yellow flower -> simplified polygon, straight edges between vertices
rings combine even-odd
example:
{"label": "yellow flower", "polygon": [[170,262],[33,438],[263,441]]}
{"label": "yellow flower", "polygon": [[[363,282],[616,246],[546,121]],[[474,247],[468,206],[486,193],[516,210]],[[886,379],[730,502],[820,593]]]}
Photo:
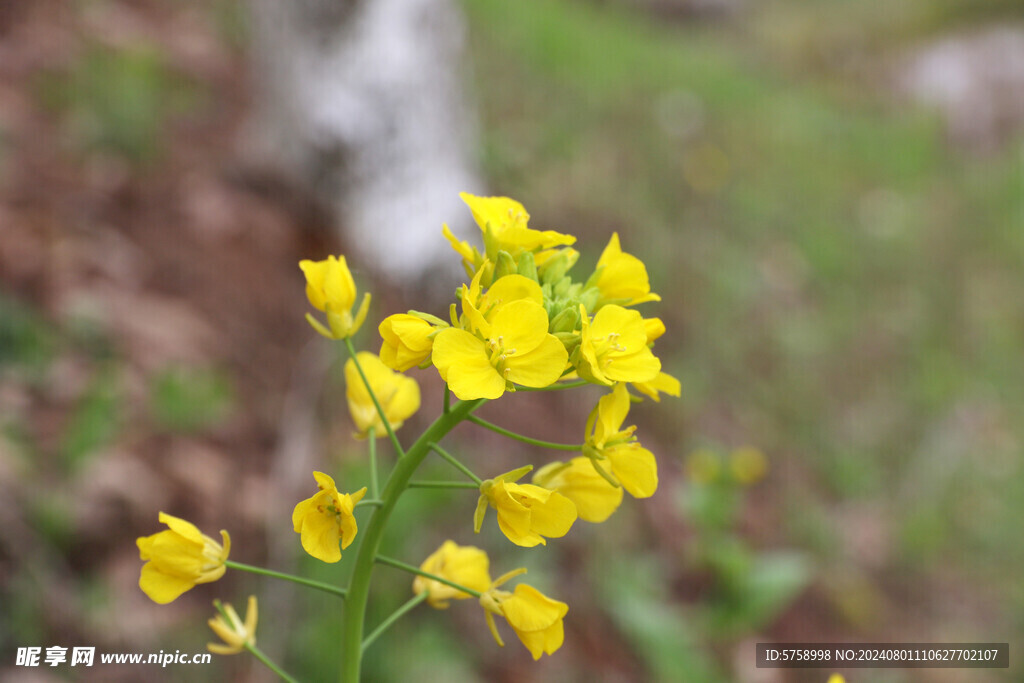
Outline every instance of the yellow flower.
{"label": "yellow flower", "polygon": [[[449,580],[479,592],[486,591],[491,584],[487,554],[481,549],[471,546],[460,546],[448,539],[442,546],[427,558],[420,567],[421,570]],[[473,596],[441,582],[418,575],[413,582],[413,592],[418,595],[426,591],[428,595],[427,601],[433,608],[446,609],[451,599],[466,599]]]}
{"label": "yellow flower", "polygon": [[[574,244],[577,238],[559,233],[555,231],[539,231],[527,227],[529,215],[521,203],[506,197],[479,197],[464,192],[459,195],[471,210],[476,222],[485,236],[485,243],[489,231],[496,243],[496,248],[507,251],[514,257],[521,251],[530,251]],[[493,259],[495,255],[488,252],[488,256]]]}
{"label": "yellow flower", "polygon": [[595,470],[590,459],[580,455],[566,463],[552,462],[538,470],[532,478],[533,483],[561,494],[573,502],[581,519],[594,523],[604,522],[617,509],[623,498],[622,488],[613,486]]}
{"label": "yellow flower", "polygon": [[[372,352],[358,352],[357,358],[369,382],[371,388],[393,429],[397,430],[420,407],[420,392],[418,384],[414,379],[392,371]],[[345,366],[346,394],[349,410],[357,429],[357,437],[365,438],[372,427],[376,438],[383,438],[387,433],[379,414],[352,358],[348,358]]]}
{"label": "yellow flower", "polygon": [[509,540],[522,547],[532,547],[546,544],[545,537],[552,538],[562,537],[568,532],[577,517],[577,511],[572,501],[559,493],[531,484],[519,484],[513,483],[533,467],[528,466],[483,482],[480,487],[481,493],[474,518],[474,530],[479,533],[488,505],[497,511],[499,527]]}
{"label": "yellow flower", "polygon": [[[245,621],[241,620],[231,604],[223,604],[224,614],[219,614],[208,620],[208,624],[215,634],[221,638],[225,644],[211,643],[207,645],[210,652],[223,655],[237,654],[249,646],[254,646],[256,641],[255,636],[258,618],[257,598],[249,595]],[[219,606],[216,600],[215,605]]]}
{"label": "yellow flower", "polygon": [[435,329],[429,322],[416,316],[407,314],[396,314],[387,317],[380,324],[378,330],[383,340],[380,352],[380,359],[387,367],[400,372],[404,372],[422,363],[430,357]]}
{"label": "yellow flower", "polygon": [[[441,331],[434,340],[432,359],[441,376],[459,399],[498,398],[507,390],[514,390],[514,383],[529,387],[546,387],[558,380],[567,363],[567,352],[561,342],[548,332],[548,316],[543,306],[529,299],[521,299],[496,305],[488,320],[479,312],[468,316],[480,336],[464,329],[450,328]],[[467,312],[475,310],[471,305]]]}
{"label": "yellow flower", "polygon": [[147,560],[141,571],[139,586],[154,602],[166,605],[197,584],[212,582],[223,576],[230,549],[230,537],[226,531],[221,530],[223,545],[203,534],[191,523],[160,511],[158,520],[170,529],[137,540],[141,560]]}
{"label": "yellow flower", "polygon": [[504,646],[494,621],[494,615],[503,616],[536,661],[545,653],[551,655],[560,648],[564,640],[563,620],[569,610],[567,604],[547,597],[530,585],[518,584],[513,592],[499,590],[499,586],[513,576],[523,573],[526,570],[516,570],[498,579],[480,599],[489,628],[499,646]]}
{"label": "yellow flower", "polygon": [[301,534],[301,542],[305,551],[312,556],[325,562],[332,563],[340,560],[339,540],[341,549],[347,548],[352,542],[357,532],[357,524],[353,513],[355,505],[362,499],[366,492],[366,486],[351,494],[340,494],[333,479],[324,473],[314,472],[314,477],[318,484],[319,490],[314,496],[297,504],[293,512],[293,523],[294,531]]}
{"label": "yellow flower", "polygon": [[306,293],[310,304],[318,310],[326,313],[328,325],[326,327],[307,312],[306,319],[317,332],[330,339],[344,339],[354,334],[364,322],[370,301],[369,293],[365,294],[354,319],[351,310],[356,301],[357,291],[344,256],[329,256],[326,260],[320,261],[303,260],[299,264],[307,280]]}
{"label": "yellow flower", "polygon": [[607,305],[599,309],[591,321],[588,317],[585,309],[581,304],[580,313],[582,326],[579,350],[573,357],[579,376],[589,381],[607,385],[617,382],[650,382],[658,377],[662,364],[647,345],[647,334],[642,316],[638,312],[615,305]]}
{"label": "yellow flower", "polygon": [[618,234],[614,233],[598,261],[596,285],[601,293],[601,303],[615,302],[627,306],[650,301],[658,301],[662,299],[657,294],[651,293],[648,274],[644,265],[638,258],[621,250]]}
{"label": "yellow flower", "polygon": [[646,498],[654,494],[658,486],[657,464],[654,456],[649,450],[642,448],[633,435],[636,426],[620,429],[628,413],[630,400],[625,384],[617,383],[611,393],[600,399],[597,406],[590,416],[586,429],[588,436],[583,451],[593,462],[596,469],[603,470],[602,463],[607,463],[611,470],[610,474],[635,498]]}
{"label": "yellow flower", "polygon": [[835,673],[830,676],[827,683],[845,683],[845,679],[842,675]]}

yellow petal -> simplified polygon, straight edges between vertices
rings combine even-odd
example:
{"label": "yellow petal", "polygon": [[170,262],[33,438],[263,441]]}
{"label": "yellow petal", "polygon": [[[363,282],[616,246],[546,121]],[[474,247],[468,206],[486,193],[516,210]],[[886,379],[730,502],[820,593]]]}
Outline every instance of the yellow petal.
{"label": "yellow petal", "polygon": [[660,301],[660,297],[650,292],[649,278],[644,263],[634,256],[621,250],[617,233],[613,233],[609,243],[599,259],[597,267],[601,269],[597,284],[604,300],[626,300],[628,306],[648,301]]}
{"label": "yellow petal", "polygon": [[641,447],[636,443],[614,446],[603,451],[611,466],[612,473],[629,493],[636,498],[647,498],[654,494],[657,488],[658,480],[656,459],[650,451]]}
{"label": "yellow petal", "polygon": [[647,335],[642,316],[639,312],[616,305],[607,305],[600,308],[593,318],[590,329],[590,333],[593,338],[606,338],[610,335],[615,335],[616,343],[626,348],[628,352],[634,352],[642,347],[647,348]]}
{"label": "yellow petal", "polygon": [[312,511],[302,519],[301,534],[301,543],[304,550],[310,555],[327,563],[335,563],[341,559],[341,553],[339,547],[339,526],[333,515]]}
{"label": "yellow petal", "polygon": [[331,476],[318,471],[314,471],[313,474],[315,480],[319,488],[337,495],[338,491],[335,481]]}
{"label": "yellow petal", "polygon": [[518,221],[525,225],[530,217],[521,203],[506,197],[482,197],[463,192],[459,196],[467,205],[470,209],[476,222],[482,231],[490,224],[495,231],[512,224],[513,221]]}
{"label": "yellow petal", "polygon": [[166,524],[172,531],[191,541],[202,544],[202,534],[195,525],[182,519],[160,512],[158,518],[160,523]]}
{"label": "yellow petal", "polygon": [[208,643],[207,647],[210,652],[214,654],[225,655],[231,655],[240,653],[243,648],[215,643]]}
{"label": "yellow petal", "polygon": [[[357,353],[356,357],[366,376],[373,393],[395,431],[420,407],[419,387],[415,380],[393,371],[375,354],[366,351]],[[376,436],[382,439],[387,433],[370,393],[358,370],[354,360],[350,358],[345,364],[346,394],[348,406],[359,436],[365,436],[371,427],[375,429]]]}
{"label": "yellow petal", "polygon": [[430,354],[433,342],[429,336],[433,331],[433,326],[420,318],[406,314],[396,314],[386,318],[380,324],[378,329],[383,340],[380,353],[380,359],[389,368],[403,372],[423,362]]}
{"label": "yellow petal", "polygon": [[307,297],[311,305],[318,310],[324,311],[326,302],[324,292],[324,283],[326,275],[327,265],[326,261],[315,262],[311,260],[302,260],[299,264],[300,269],[302,270],[307,281],[306,291]]}
{"label": "yellow petal", "polygon": [[598,402],[598,430],[595,436],[598,444],[603,445],[603,439],[608,437],[618,432],[628,414],[630,403],[629,396],[624,384],[618,382],[611,393],[604,396]]}
{"label": "yellow petal", "polygon": [[432,359],[441,376],[460,400],[470,400],[480,398],[494,399],[501,396],[505,389],[505,381],[490,363],[483,341],[464,330],[449,328],[441,332],[434,340]]}
{"label": "yellow petal", "polygon": [[402,376],[397,379],[397,387],[386,409],[386,413],[392,425],[393,429],[397,430],[400,426],[420,408],[421,400],[419,385],[413,378]]}
{"label": "yellow petal", "polygon": [[539,345],[530,352],[523,354],[515,354],[506,359],[506,367],[509,371],[507,377],[510,381],[523,386],[539,388],[553,385],[560,377],[568,362],[568,355],[563,344],[554,335],[546,334]]}
{"label": "yellow petal", "polygon": [[681,384],[678,379],[661,371],[655,379],[648,382],[638,382],[632,383],[633,387],[639,392],[651,398],[656,402],[660,402],[660,397],[659,392],[667,394],[678,398],[681,394]]}
{"label": "yellow petal", "polygon": [[540,285],[535,281],[519,274],[512,274],[498,279],[481,298],[479,308],[485,312],[492,307],[496,309],[505,304],[520,300],[531,301],[539,305],[543,305],[543,295]]}
{"label": "yellow petal", "polygon": [[661,369],[661,361],[653,355],[649,348],[645,347],[633,354],[615,356],[612,362],[606,365],[603,370],[606,377],[612,381],[621,382],[641,382],[653,380],[657,377]]}
{"label": "yellow petal", "polygon": [[473,249],[469,243],[458,239],[451,231],[446,224],[443,224],[442,231],[443,235],[447,239],[454,250],[466,261],[472,264],[476,259]]}
{"label": "yellow petal", "polygon": [[202,541],[194,542],[171,530],[167,530],[153,535],[145,539],[137,539],[140,550],[140,559],[151,560],[165,572],[184,576],[199,577],[202,561],[202,552],[204,548]]}
{"label": "yellow petal", "polygon": [[580,456],[572,459],[568,464],[553,462],[537,471],[533,478],[535,484],[557,491],[573,502],[581,519],[593,523],[603,522],[619,507],[623,497],[623,489],[612,485],[596,472],[589,458]]}
{"label": "yellow petal", "polygon": [[522,643],[530,652],[534,660],[539,660],[543,653],[552,654],[560,648],[564,640],[564,628],[562,620],[559,620],[545,630],[529,632],[516,630],[517,635]]}
{"label": "yellow petal", "polygon": [[651,318],[643,320],[645,330],[648,344],[652,343],[663,335],[666,330],[664,323],[660,318]]}
{"label": "yellow petal", "polygon": [[513,595],[501,603],[501,609],[509,623],[516,631],[532,632],[541,631],[550,627],[557,622],[562,620],[568,611],[568,604],[549,598],[536,589],[526,584],[518,584],[515,589]]}
{"label": "yellow petal", "polygon": [[531,509],[522,502],[523,496],[517,494],[520,485],[504,482],[498,482],[487,492],[492,506],[496,509],[503,531],[508,535],[519,537],[529,536],[531,525]]}
{"label": "yellow petal", "polygon": [[500,344],[507,354],[516,355],[524,355],[536,349],[548,336],[548,319],[546,311],[540,304],[527,300],[516,300],[502,306],[491,316],[490,321],[492,326],[489,338]]}
{"label": "yellow petal", "polygon": [[[531,530],[547,538],[560,538],[568,532],[577,518],[577,510],[571,500],[557,492],[549,492],[547,498],[541,503],[535,503],[530,507],[531,517]],[[521,489],[536,489],[541,488],[530,484],[521,485]]]}
{"label": "yellow petal", "polygon": [[499,527],[503,534],[513,543],[521,547],[534,547],[537,545],[546,545],[545,539],[538,534],[532,531],[521,533],[509,525],[508,518],[504,516],[502,510],[499,510],[497,515]]}
{"label": "yellow petal", "polygon": [[[421,566],[421,570],[445,578],[482,593],[490,588],[489,561],[484,550],[470,546],[459,546],[449,539],[425,560]],[[452,599],[465,599],[472,596],[453,587],[418,575],[413,582],[413,591],[418,594],[427,591],[429,595],[428,601],[431,606],[442,609],[448,607],[448,601]]]}
{"label": "yellow petal", "polygon": [[148,597],[158,604],[168,604],[187,591],[195,586],[195,582],[179,575],[168,574],[160,571],[152,562],[147,562],[142,568],[139,581],[139,586]]}
{"label": "yellow petal", "polygon": [[327,305],[338,310],[348,311],[355,302],[356,294],[355,285],[344,256],[339,256],[336,260],[333,256],[328,258],[323,286]]}

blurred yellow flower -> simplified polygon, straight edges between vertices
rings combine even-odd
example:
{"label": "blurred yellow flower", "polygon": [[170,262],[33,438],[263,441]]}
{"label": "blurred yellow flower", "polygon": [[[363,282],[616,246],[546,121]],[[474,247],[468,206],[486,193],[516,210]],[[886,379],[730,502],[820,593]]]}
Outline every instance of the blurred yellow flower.
{"label": "blurred yellow flower", "polygon": [[686,459],[684,470],[688,478],[691,482],[704,485],[712,483],[719,477],[722,467],[719,455],[710,449],[702,448],[692,452]]}
{"label": "blurred yellow flower", "polygon": [[[370,352],[359,352],[356,357],[393,430],[397,429],[420,408],[420,389],[415,380],[388,368],[378,356]],[[379,414],[352,358],[348,358],[345,366],[346,396],[349,410],[357,429],[357,437],[365,438],[372,427],[376,438],[384,438],[387,433]]]}
{"label": "blurred yellow flower", "polygon": [[563,620],[568,611],[568,604],[547,597],[530,585],[518,584],[513,592],[499,590],[499,586],[509,578],[526,570],[516,570],[497,580],[481,598],[480,603],[485,610],[486,619],[491,632],[499,646],[504,646],[494,621],[494,615],[503,616],[536,661],[545,653],[551,655],[560,648],[564,640]]}
{"label": "blurred yellow flower", "polygon": [[607,385],[617,382],[649,382],[657,378],[662,364],[647,345],[647,334],[642,316],[639,312],[616,305],[606,305],[599,310],[591,320],[581,304],[580,313],[582,326],[579,350],[573,357],[579,376],[589,381]]}
{"label": "blurred yellow flower", "polygon": [[561,342],[548,332],[548,318],[544,306],[527,299],[519,299],[496,307],[488,320],[478,313],[475,325],[480,327],[480,337],[464,329],[449,328],[440,332],[434,340],[432,359],[441,376],[459,399],[498,398],[507,390],[514,390],[514,383],[529,387],[546,387],[558,380],[566,366],[567,352]]}
{"label": "blurred yellow flower", "polygon": [[203,534],[191,523],[160,511],[158,520],[170,529],[145,537],[138,537],[137,542],[141,560],[147,560],[141,571],[139,586],[154,602],[166,605],[197,584],[211,582],[221,578],[225,572],[225,563],[230,551],[230,537],[226,531],[221,531],[223,545]]}
{"label": "blurred yellow flower", "polygon": [[219,613],[207,621],[210,627],[226,644],[210,643],[207,646],[210,652],[223,655],[237,654],[248,647],[255,645],[255,635],[258,619],[258,611],[257,600],[255,596],[249,596],[245,621],[241,620],[231,604],[223,604],[224,615]]}
{"label": "blurred yellow flower", "polygon": [[621,250],[618,234],[614,233],[598,261],[596,285],[601,293],[601,303],[615,303],[628,306],[650,301],[659,301],[662,299],[657,294],[651,293],[648,274],[642,261],[634,256]]}
{"label": "blurred yellow flower", "polygon": [[317,332],[330,339],[344,339],[354,334],[364,322],[370,301],[369,293],[365,294],[359,308],[354,317],[351,310],[357,297],[357,291],[344,256],[329,256],[326,260],[320,261],[303,260],[299,264],[307,280],[306,293],[310,304],[318,310],[326,313],[327,323],[326,327],[307,312],[306,319]]}
{"label": "blurred yellow flower", "polygon": [[313,472],[314,477],[318,484],[319,490],[314,496],[297,504],[293,512],[293,523],[294,531],[301,534],[301,542],[304,549],[309,555],[328,563],[334,563],[341,559],[339,547],[344,550],[351,544],[358,530],[354,514],[354,507],[363,497],[367,491],[366,486],[351,494],[340,494],[333,479],[329,475],[319,472]]}
{"label": "blurred yellow flower", "polygon": [[378,330],[383,340],[380,352],[380,359],[387,367],[400,372],[404,372],[422,363],[430,357],[435,327],[422,318],[407,314],[397,314],[386,317],[380,324]]}
{"label": "blurred yellow flower", "polygon": [[768,468],[768,460],[762,451],[756,448],[747,446],[736,449],[730,455],[730,469],[735,480],[742,485],[750,485],[759,481],[766,475]]}
{"label": "blurred yellow flower", "polygon": [[579,518],[592,523],[604,522],[620,506],[623,496],[623,489],[612,485],[595,470],[590,459],[581,455],[566,463],[552,462],[539,469],[532,477],[533,483],[561,494],[571,500],[576,507]]}
{"label": "blurred yellow flower", "polygon": [[589,417],[586,429],[587,436],[583,454],[592,459],[595,468],[603,468],[604,462],[610,466],[612,476],[635,498],[646,498],[654,494],[658,486],[657,464],[653,453],[641,446],[634,436],[635,426],[620,429],[628,413],[630,402],[629,393],[623,383],[617,383],[612,392],[601,398]]}
{"label": "blurred yellow flower", "polygon": [[480,487],[481,493],[474,518],[474,531],[479,533],[488,505],[497,511],[499,527],[509,540],[522,547],[532,547],[546,544],[545,537],[556,538],[564,536],[577,518],[577,511],[572,501],[559,493],[531,484],[518,484],[513,482],[533,467],[528,466],[483,482]]}
{"label": "blurred yellow flower", "polygon": [[[449,580],[479,592],[485,592],[491,584],[488,555],[482,550],[472,546],[460,546],[448,539],[419,566],[421,570]],[[449,585],[418,575],[413,582],[413,592],[418,595],[426,591],[428,595],[427,602],[433,607],[439,609],[448,608],[450,599],[466,599],[472,596]]]}
{"label": "blurred yellow flower", "polygon": [[838,674],[832,674],[827,681],[827,683],[846,683],[845,679],[842,675]]}

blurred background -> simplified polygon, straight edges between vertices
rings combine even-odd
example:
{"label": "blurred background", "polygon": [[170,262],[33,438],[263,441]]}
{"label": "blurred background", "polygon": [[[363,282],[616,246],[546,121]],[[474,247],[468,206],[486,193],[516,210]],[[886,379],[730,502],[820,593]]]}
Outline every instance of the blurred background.
{"label": "blurred background", "polygon": [[[628,499],[605,525],[584,524],[544,550],[515,549],[491,526],[472,536],[472,494],[413,491],[402,498],[383,551],[416,565],[447,538],[488,550],[495,574],[528,565],[532,584],[570,604],[564,648],[535,664],[507,630],[508,647],[495,646],[471,600],[438,613],[423,606],[388,632],[366,655],[366,680],[824,682],[828,670],[755,670],[756,641],[1011,642],[1011,670],[851,670],[848,682],[1022,681],[1024,470],[1024,14],[1018,0],[903,0],[898,3],[821,0],[400,0],[278,3],[236,0],[0,1],[0,677],[8,681],[271,680],[251,657],[217,657],[211,665],[15,667],[17,647],[93,645],[100,652],[204,652],[213,597],[242,605],[250,592],[261,596],[260,647],[303,681],[336,677],[340,604],[236,572],[160,607],[139,591],[136,537],[157,532],[160,510],[233,535],[232,559],[341,582],[348,564],[326,565],[303,555],[289,520],[294,503],[312,494],[312,469],[332,472],[350,491],[366,480],[365,445],[354,440],[345,404],[340,351],[308,329],[299,259],[348,253],[360,288],[374,291],[371,321],[412,307],[441,314],[462,278],[439,233],[442,221],[471,233],[459,189],[511,196],[526,204],[533,227],[577,234],[584,279],[613,231],[645,262],[662,302],[641,309],[667,323],[657,353],[683,386],[682,397],[633,407],[641,439],[658,457],[661,487],[647,502]],[[484,408],[484,417],[543,439],[578,441],[597,390],[556,395],[514,394]],[[553,458],[465,424],[449,438],[450,447],[483,476]],[[379,568],[369,611],[372,625],[408,598],[410,576]],[[442,388],[435,371],[416,371],[425,405],[399,434],[410,439],[439,410]],[[380,338],[368,323],[355,345],[376,351]]]}

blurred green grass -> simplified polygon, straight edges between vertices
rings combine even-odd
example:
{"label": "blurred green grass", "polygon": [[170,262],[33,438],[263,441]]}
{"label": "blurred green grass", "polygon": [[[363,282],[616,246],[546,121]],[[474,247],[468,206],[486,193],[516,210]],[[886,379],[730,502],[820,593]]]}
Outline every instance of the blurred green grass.
{"label": "blurred green grass", "polygon": [[[772,504],[785,521],[775,537],[760,542],[810,549],[823,567],[850,565],[855,572],[898,573],[901,585],[956,574],[968,599],[999,608],[988,623],[954,624],[960,632],[1005,638],[1009,626],[1021,631],[1024,609],[1018,584],[1022,547],[1011,540],[1024,509],[1020,488],[1024,328],[1024,167],[1019,136],[993,157],[977,158],[949,150],[937,116],[894,103],[891,93],[843,82],[805,60],[771,59],[776,44],[749,24],[666,24],[607,3],[476,0],[464,3],[471,20],[471,65],[482,108],[484,145],[481,159],[493,189],[524,201],[538,228],[577,232],[591,261],[611,232],[618,229],[624,248],[647,261],[669,331],[657,348],[683,386],[680,431],[684,453],[705,438],[756,443],[773,459]],[[772,3],[776,17],[822,17],[820,36],[847,32],[881,39],[872,49],[898,51],[900,42],[1008,10],[1001,2],[971,9],[950,1],[940,8],[914,2],[888,32],[877,29],[881,18],[862,5],[831,14],[837,3]],[[877,514],[882,522],[881,560],[854,557],[839,509]],[[919,604],[922,617],[940,606]]]}

